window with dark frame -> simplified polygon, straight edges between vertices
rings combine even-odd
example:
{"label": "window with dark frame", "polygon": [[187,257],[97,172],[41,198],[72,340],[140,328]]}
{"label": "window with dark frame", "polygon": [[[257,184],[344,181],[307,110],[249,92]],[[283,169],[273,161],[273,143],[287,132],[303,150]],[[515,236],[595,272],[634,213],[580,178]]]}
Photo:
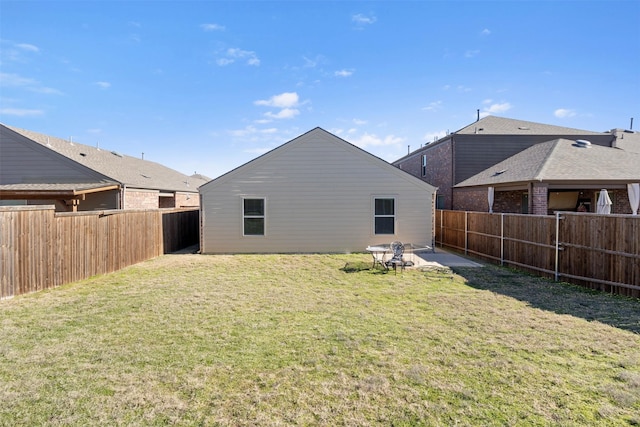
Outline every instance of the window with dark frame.
{"label": "window with dark frame", "polygon": [[374,234],[379,235],[391,235],[395,234],[395,198],[375,198],[374,203]]}
{"label": "window with dark frame", "polygon": [[426,176],[427,166],[427,156],[428,155],[424,154],[422,156],[422,175],[423,177]]}
{"label": "window with dark frame", "polygon": [[251,199],[247,198],[243,200],[243,235],[248,236],[259,236],[265,234],[265,198]]}

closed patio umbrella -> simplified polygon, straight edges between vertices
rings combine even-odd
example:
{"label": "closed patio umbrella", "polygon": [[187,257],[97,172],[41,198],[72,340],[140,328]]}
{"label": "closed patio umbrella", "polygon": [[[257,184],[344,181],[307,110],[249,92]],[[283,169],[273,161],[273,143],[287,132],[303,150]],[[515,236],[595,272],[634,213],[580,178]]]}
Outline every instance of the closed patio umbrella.
{"label": "closed patio umbrella", "polygon": [[488,197],[489,213],[493,213],[494,193],[494,187],[490,187],[492,186],[488,187]]}
{"label": "closed patio umbrella", "polygon": [[611,214],[611,208],[612,202],[610,198],[606,189],[602,189],[600,192],[597,203],[597,214]]}
{"label": "closed patio umbrella", "polygon": [[628,195],[633,215],[637,215],[640,203],[640,183],[627,184],[628,190]]}

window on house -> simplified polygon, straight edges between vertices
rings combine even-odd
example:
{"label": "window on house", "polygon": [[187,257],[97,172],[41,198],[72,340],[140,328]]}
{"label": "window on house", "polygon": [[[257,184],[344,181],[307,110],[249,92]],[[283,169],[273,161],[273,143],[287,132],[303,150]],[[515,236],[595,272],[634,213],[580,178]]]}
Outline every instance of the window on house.
{"label": "window on house", "polygon": [[248,199],[243,199],[243,235],[265,235],[265,199]]}
{"label": "window on house", "polygon": [[422,175],[423,177],[426,176],[427,166],[427,156],[428,155],[424,154],[422,156]]}
{"label": "window on house", "polygon": [[441,210],[445,209],[445,196],[443,195],[438,194],[437,196],[436,194],[436,209],[440,209]]}
{"label": "window on house", "polygon": [[375,198],[374,203],[374,234],[388,235],[389,234],[395,234],[395,198]]}

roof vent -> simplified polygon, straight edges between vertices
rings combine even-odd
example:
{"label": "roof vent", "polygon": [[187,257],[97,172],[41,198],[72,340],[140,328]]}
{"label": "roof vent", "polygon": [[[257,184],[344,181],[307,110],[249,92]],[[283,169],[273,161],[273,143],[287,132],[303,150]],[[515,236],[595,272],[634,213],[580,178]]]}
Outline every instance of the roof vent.
{"label": "roof vent", "polygon": [[506,172],[506,169],[501,169],[503,170],[496,171],[494,174],[494,176],[500,175]]}
{"label": "roof vent", "polygon": [[112,154],[118,157],[122,157],[123,156],[115,151],[111,151],[111,155]]}
{"label": "roof vent", "polygon": [[591,146],[591,145],[590,141],[584,140],[576,140],[576,146],[582,148],[587,148]]}
{"label": "roof vent", "polygon": [[530,128],[526,126],[519,126],[518,129],[521,130],[530,130]]}
{"label": "roof vent", "polygon": [[79,154],[81,155],[79,156],[86,157],[86,153],[80,152]]}

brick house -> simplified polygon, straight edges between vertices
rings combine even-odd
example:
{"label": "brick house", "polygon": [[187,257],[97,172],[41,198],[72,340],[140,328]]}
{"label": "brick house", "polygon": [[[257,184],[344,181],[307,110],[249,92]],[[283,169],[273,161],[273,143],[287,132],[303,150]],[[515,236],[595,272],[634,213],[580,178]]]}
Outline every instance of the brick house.
{"label": "brick house", "polygon": [[[424,146],[393,162],[395,166],[438,187],[437,207],[441,209],[452,209],[461,210],[476,205],[469,198],[474,197],[470,192],[456,185],[467,179],[528,148],[540,143],[557,139],[580,140],[588,140],[594,146],[615,147],[628,152],[640,153],[640,134],[633,132],[616,129],[606,132],[594,132],[493,116],[487,116],[430,144]],[[517,204],[523,206],[521,211],[527,211],[520,199]],[[512,197],[520,197],[513,193]]]}
{"label": "brick house", "polygon": [[599,193],[602,188],[607,190],[612,202],[611,213],[624,214],[632,214],[628,185],[640,182],[640,153],[630,152],[617,148],[594,145],[585,140],[574,141],[565,139],[557,139],[535,145],[459,183],[455,187],[462,210],[513,213],[528,213],[544,215],[551,214],[556,211],[578,211],[595,212]]}
{"label": "brick house", "polygon": [[57,211],[80,211],[118,209],[149,209],[199,206],[198,187],[209,180],[201,175],[188,176],[157,163],[125,155],[112,151],[9,126],[0,124],[0,204],[54,204]]}

